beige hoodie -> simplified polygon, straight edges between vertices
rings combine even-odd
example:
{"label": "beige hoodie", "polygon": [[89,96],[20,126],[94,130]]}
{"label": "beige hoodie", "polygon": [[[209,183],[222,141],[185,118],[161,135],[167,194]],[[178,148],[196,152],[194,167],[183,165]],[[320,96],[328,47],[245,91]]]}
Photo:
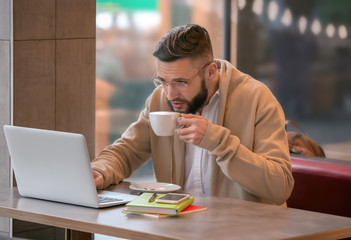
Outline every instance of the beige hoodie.
{"label": "beige hoodie", "polygon": [[[211,195],[275,204],[283,204],[290,195],[293,188],[294,182],[291,171],[290,157],[285,128],[285,118],[281,106],[273,95],[265,85],[249,76],[240,72],[228,62],[223,60],[216,60],[220,70],[219,90],[220,98],[217,125],[210,123],[203,139],[199,146],[208,150],[212,161],[211,188]],[[154,111],[170,111],[165,95],[161,88],[157,88],[146,101],[146,107],[140,114],[138,120],[129,127],[119,139],[102,151],[92,163],[92,168],[102,173],[105,180],[104,188],[111,184],[116,184],[126,178],[151,157],[152,158],[156,180],[160,182],[170,182],[183,186],[185,173],[185,143],[178,139],[177,135],[170,137],[159,137],[154,134],[149,123],[148,113]]]}

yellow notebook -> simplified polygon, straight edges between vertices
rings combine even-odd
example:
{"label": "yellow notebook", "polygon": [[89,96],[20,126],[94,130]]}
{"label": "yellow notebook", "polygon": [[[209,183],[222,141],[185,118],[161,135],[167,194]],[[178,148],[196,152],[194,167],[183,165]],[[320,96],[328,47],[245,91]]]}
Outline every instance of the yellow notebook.
{"label": "yellow notebook", "polygon": [[[152,195],[152,193],[144,193],[139,196],[130,202],[126,204],[126,208],[125,212],[147,213],[167,214],[168,215],[176,215],[192,204],[194,201],[194,197],[190,197],[180,203],[176,204],[163,203],[159,203],[155,201],[149,203],[149,199]],[[156,200],[157,199],[167,194],[157,194]]]}
{"label": "yellow notebook", "polygon": [[147,213],[133,212],[129,212],[128,213],[127,208],[123,208],[122,212],[127,214],[134,215],[140,215],[148,217],[157,218],[161,218],[172,217],[191,213],[203,211],[207,210],[207,207],[200,206],[196,205],[190,205],[182,211],[176,215],[171,215],[152,213]]}

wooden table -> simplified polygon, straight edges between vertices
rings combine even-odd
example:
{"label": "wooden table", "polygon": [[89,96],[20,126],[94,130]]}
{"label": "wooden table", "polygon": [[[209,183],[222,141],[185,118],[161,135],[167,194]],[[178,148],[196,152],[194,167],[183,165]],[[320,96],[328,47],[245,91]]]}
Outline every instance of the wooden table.
{"label": "wooden table", "polygon": [[[123,206],[104,209],[95,209],[35,199],[20,197],[16,188],[0,189],[0,216],[6,217],[74,230],[78,232],[95,233],[130,239],[237,239],[335,239],[351,236],[351,218],[342,217],[294,209],[227,198],[209,197],[196,197],[194,204],[208,207],[207,211],[160,219],[135,215],[126,215],[121,212]],[[123,183],[114,188],[124,192],[128,192],[128,183]],[[69,238],[73,239],[74,235]]]}

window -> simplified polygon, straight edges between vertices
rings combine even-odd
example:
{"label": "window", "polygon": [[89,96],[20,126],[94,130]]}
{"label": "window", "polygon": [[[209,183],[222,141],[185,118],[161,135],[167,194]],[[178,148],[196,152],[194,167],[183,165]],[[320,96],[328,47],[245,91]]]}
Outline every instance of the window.
{"label": "window", "polygon": [[326,148],[330,144],[341,142],[351,142],[351,37],[351,16],[349,12],[351,8],[351,2],[346,0],[337,1],[327,0],[306,1],[300,0],[238,0],[238,39],[237,58],[238,68],[265,83],[273,92],[283,107],[287,119],[294,120],[300,123],[305,132]]}
{"label": "window", "polygon": [[[258,80],[264,82],[273,92],[283,107],[287,119],[298,121],[307,134],[323,145],[351,141],[351,37],[351,17],[348,13],[351,7],[351,2],[347,0],[316,0],[312,1],[294,0],[232,0],[232,16],[231,61],[238,69],[251,75]],[[224,1],[200,0],[158,0],[138,1],[116,0],[97,0],[97,65],[96,154],[119,137],[129,124],[136,120],[146,98],[154,88],[151,79],[155,70],[152,52],[158,40],[172,27],[188,23],[197,23],[207,28],[210,33],[214,47],[215,57],[222,58],[223,21]]]}

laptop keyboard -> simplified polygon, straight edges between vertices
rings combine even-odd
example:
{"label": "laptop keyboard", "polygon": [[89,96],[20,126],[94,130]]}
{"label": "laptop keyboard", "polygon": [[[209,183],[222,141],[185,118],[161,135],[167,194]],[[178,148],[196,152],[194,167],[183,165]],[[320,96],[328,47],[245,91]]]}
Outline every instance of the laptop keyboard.
{"label": "laptop keyboard", "polygon": [[99,195],[98,198],[100,203],[104,203],[113,202],[123,201],[123,199],[108,197]]}

